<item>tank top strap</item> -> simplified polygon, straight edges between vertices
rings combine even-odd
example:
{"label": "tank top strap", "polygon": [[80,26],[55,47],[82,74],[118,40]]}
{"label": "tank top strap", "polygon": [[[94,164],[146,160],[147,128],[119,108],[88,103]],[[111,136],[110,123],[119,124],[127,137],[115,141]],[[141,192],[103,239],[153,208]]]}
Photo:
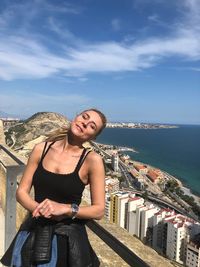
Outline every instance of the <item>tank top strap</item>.
{"label": "tank top strap", "polygon": [[50,142],[50,144],[47,148],[47,143],[46,141],[44,147],[41,158],[41,163],[42,161],[48,152],[50,148],[55,142],[54,140],[51,144]]}
{"label": "tank top strap", "polygon": [[79,172],[80,169],[86,157],[89,153],[91,151],[88,151],[85,147],[80,158],[75,169],[75,172]]}

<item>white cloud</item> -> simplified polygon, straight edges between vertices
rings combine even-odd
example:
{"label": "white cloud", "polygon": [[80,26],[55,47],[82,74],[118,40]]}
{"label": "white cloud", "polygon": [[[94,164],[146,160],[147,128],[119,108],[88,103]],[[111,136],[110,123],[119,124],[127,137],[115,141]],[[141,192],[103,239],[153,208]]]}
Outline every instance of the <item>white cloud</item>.
{"label": "white cloud", "polygon": [[200,68],[197,68],[193,67],[191,68],[187,68],[190,70],[200,72]]}
{"label": "white cloud", "polygon": [[[24,92],[16,91],[13,94],[3,93],[0,94],[1,103],[0,104],[0,110],[9,110],[9,113],[19,115],[23,114],[30,115],[38,111],[54,111],[61,112],[70,111],[74,106],[78,106],[86,104],[90,102],[90,98],[82,94],[70,94],[68,93],[60,95],[56,94],[54,95],[50,95],[31,92],[26,96]],[[23,110],[20,109],[23,105]],[[48,108],[51,107],[51,110]]]}
{"label": "white cloud", "polygon": [[148,20],[155,22],[158,22],[159,20],[159,16],[157,14],[153,14],[153,15],[148,16]]}
{"label": "white cloud", "polygon": [[114,31],[119,31],[121,28],[121,23],[119,19],[114,19],[111,21],[111,25]]}
{"label": "white cloud", "polygon": [[[154,37],[143,40],[133,40],[128,43],[106,42],[94,43],[87,43],[77,38],[69,31],[62,32],[62,26],[57,23],[51,16],[49,20],[52,30],[62,37],[71,40],[71,47],[58,43],[59,53],[51,52],[42,41],[42,39],[38,39],[27,34],[5,36],[4,34],[0,35],[0,79],[7,80],[11,80],[20,78],[25,79],[38,79],[56,75],[77,77],[81,81],[85,81],[84,74],[95,72],[99,73],[112,72],[136,71],[151,67],[170,57],[179,57],[181,60],[196,61],[200,59],[200,7],[197,0],[184,0],[185,13],[184,20],[174,25],[174,29],[170,36],[162,37]],[[113,26],[116,29],[120,27],[119,20],[113,20]],[[148,19],[155,20],[159,19],[155,16]],[[35,2],[41,3],[40,0]],[[6,15],[8,18],[8,11]]]}

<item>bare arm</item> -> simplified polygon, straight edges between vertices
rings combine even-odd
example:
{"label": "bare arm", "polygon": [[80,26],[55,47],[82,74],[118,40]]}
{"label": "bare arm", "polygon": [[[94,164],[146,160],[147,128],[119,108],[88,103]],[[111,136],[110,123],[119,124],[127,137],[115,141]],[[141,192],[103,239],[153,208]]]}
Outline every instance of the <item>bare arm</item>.
{"label": "bare arm", "polygon": [[34,200],[33,200],[29,194],[31,189],[33,175],[38,165],[42,152],[44,145],[44,143],[42,143],[35,146],[30,156],[26,167],[21,180],[18,188],[16,194],[16,198],[19,203],[26,209],[31,212],[38,206],[38,203]]}
{"label": "bare arm", "polygon": [[78,213],[76,217],[79,218],[90,219],[100,219],[102,218],[104,214],[105,204],[105,172],[103,163],[102,159],[99,155],[95,153],[95,154],[91,155],[92,157],[90,165],[89,178],[91,197],[91,206],[88,206],[80,207]]}

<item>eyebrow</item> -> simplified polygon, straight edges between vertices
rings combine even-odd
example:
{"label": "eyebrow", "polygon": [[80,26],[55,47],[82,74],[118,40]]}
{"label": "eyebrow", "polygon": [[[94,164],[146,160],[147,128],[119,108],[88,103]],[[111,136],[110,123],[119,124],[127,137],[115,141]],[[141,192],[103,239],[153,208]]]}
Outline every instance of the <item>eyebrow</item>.
{"label": "eyebrow", "polygon": [[[90,119],[90,115],[86,112],[82,113],[85,114],[86,114],[88,119]],[[97,130],[97,126],[95,122],[94,121],[91,121],[95,126]]]}

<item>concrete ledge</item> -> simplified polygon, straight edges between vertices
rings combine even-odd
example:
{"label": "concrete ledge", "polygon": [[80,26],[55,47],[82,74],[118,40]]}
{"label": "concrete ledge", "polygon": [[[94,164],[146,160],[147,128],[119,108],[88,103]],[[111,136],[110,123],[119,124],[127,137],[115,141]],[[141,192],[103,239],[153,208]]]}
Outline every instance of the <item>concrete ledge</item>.
{"label": "concrete ledge", "polygon": [[[110,233],[118,239],[131,250],[139,257],[151,267],[170,267],[179,266],[175,263],[161,256],[154,250],[148,246],[144,245],[139,239],[131,235],[124,229],[114,224],[110,223],[103,219],[103,220],[97,222]],[[129,266],[110,248],[98,237],[92,231],[88,230],[89,239],[93,248],[99,257],[102,263],[102,266],[111,267],[122,267]]]}
{"label": "concrete ledge", "polygon": [[[1,236],[0,243],[0,259],[3,256],[4,252],[4,248],[5,232],[5,219],[3,211],[1,207],[0,208],[0,238]],[[0,267],[4,266],[1,263],[0,262]]]}

